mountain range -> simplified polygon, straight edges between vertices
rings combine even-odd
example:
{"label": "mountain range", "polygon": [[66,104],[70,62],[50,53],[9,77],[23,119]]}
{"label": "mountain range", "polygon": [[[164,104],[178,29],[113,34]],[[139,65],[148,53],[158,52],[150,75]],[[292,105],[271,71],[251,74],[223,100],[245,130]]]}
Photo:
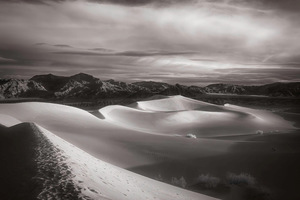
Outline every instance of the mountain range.
{"label": "mountain range", "polygon": [[295,82],[283,83],[279,82],[275,83],[257,86],[250,86],[226,84],[212,84],[205,87],[193,86],[188,86],[177,84],[173,85],[161,82],[145,81],[132,83],[128,83],[112,80],[112,79],[103,81],[98,78],[82,73],[71,76],[58,76],[51,74],[34,76],[28,80],[18,79],[0,79],[0,99],[35,97],[39,98],[70,99],[88,99],[111,98],[124,98],[129,97],[133,98],[148,97],[155,95],[181,95],[189,97],[194,97],[203,94],[224,94],[247,95],[261,95],[275,97],[300,97],[300,82]]}

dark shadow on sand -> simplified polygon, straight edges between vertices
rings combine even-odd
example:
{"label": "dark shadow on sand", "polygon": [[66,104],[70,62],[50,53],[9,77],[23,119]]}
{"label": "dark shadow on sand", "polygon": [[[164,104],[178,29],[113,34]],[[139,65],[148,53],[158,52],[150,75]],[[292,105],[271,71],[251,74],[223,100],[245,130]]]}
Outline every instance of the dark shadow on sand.
{"label": "dark shadow on sand", "polygon": [[[134,172],[169,183],[171,183],[172,177],[184,177],[187,183],[187,189],[195,191],[200,193],[227,200],[256,200],[263,200],[267,199],[272,200],[281,200],[283,199],[296,200],[300,199],[300,194],[299,190],[300,186],[300,130],[297,130],[290,133],[266,133],[262,135],[247,136],[243,139],[240,135],[236,138],[232,137],[231,140],[244,141],[238,142],[230,148],[228,152],[224,152],[224,154],[216,156],[203,157],[191,160],[178,160],[161,162],[160,164],[141,166],[129,169]],[[236,174],[245,173],[250,175],[254,178],[256,182],[254,186],[244,185],[235,185],[229,184],[226,178],[229,172]],[[219,178],[220,182],[215,188],[206,188],[197,182],[197,178],[201,175],[207,174]],[[290,121],[295,121],[295,126],[299,126],[299,115],[295,114],[281,113],[281,116]]]}

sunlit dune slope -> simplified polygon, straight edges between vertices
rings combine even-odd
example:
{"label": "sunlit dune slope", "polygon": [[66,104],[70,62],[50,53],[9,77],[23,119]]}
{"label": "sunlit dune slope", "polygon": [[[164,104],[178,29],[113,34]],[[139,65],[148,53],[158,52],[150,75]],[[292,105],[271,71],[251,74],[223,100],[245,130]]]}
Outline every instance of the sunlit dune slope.
{"label": "sunlit dune slope", "polygon": [[[27,173],[27,176],[21,176],[15,180],[9,179],[4,188],[5,192],[0,187],[0,191],[6,199],[16,198],[21,199],[21,196],[26,199],[70,199],[74,200],[78,199],[87,200],[94,199],[105,200],[109,199],[118,200],[162,199],[169,200],[204,200],[215,199],[204,195],[182,189],[138,175],[100,160],[92,156],[80,149],[64,140],[42,127],[31,123],[22,123],[5,130],[1,129],[1,143],[5,140],[10,143],[5,152],[8,155],[13,154],[13,160],[20,160],[31,173],[20,171],[20,173]],[[9,171],[21,170],[23,166],[15,165],[17,163],[6,159]],[[20,187],[15,182],[21,181],[28,185]],[[5,161],[1,156],[1,164]]]}
{"label": "sunlit dune slope", "polygon": [[135,108],[143,110],[154,111],[162,111],[160,112],[169,111],[175,111],[192,110],[213,111],[219,111],[223,110],[222,106],[220,106],[208,103],[195,100],[178,95],[176,96],[172,96],[164,98],[157,99],[146,101],[140,101],[135,104]]}
{"label": "sunlit dune slope", "polygon": [[66,155],[61,155],[67,157],[66,161],[70,167],[71,171],[75,176],[73,179],[75,183],[78,183],[78,186],[83,189],[82,193],[87,196],[91,197],[94,199],[101,199],[101,197],[105,199],[128,199],[132,200],[149,199],[170,199],[174,200],[179,199],[189,200],[196,199],[194,200],[215,199],[203,195],[185,190],[169,185],[144,177],[99,160],[67,142],[56,136],[50,132],[42,128],[40,129],[50,141],[54,145],[59,149],[63,150]]}
{"label": "sunlit dune slope", "polygon": [[74,125],[78,127],[88,126],[91,127],[97,126],[101,123],[105,123],[89,113],[83,110],[73,107],[57,104],[50,103],[30,102],[24,102],[26,103],[4,104],[0,104],[0,114],[5,114],[16,118],[21,121],[36,122],[45,125],[59,125],[63,121],[65,124]]}
{"label": "sunlit dune slope", "polygon": [[226,106],[220,106],[186,98],[181,96],[175,96],[167,98],[149,101],[142,101],[130,107],[118,106],[108,106],[99,110],[108,122],[131,129],[152,133],[159,133],[183,135],[190,133],[200,136],[221,136],[237,134],[255,134],[258,130],[267,131],[272,131],[292,128],[291,124],[270,112],[228,105]]}
{"label": "sunlit dune slope", "polygon": [[21,123],[21,121],[13,117],[8,115],[0,114],[0,125],[7,126],[11,126]]}
{"label": "sunlit dune slope", "polygon": [[[33,122],[41,126],[92,155],[102,160],[118,166],[127,168],[137,166],[173,160],[177,160],[194,159],[203,156],[210,156],[224,153],[236,141],[212,139],[206,139],[202,137],[210,137],[247,134],[255,134],[259,130],[265,131],[284,130],[293,128],[290,123],[277,116],[270,112],[234,106],[219,106],[189,99],[181,96],[176,96],[163,99],[142,102],[138,102],[139,105],[144,105],[143,109],[137,107],[113,106],[109,106],[99,110],[105,118],[103,119],[98,118],[86,111],[73,107],[55,104],[33,102],[9,104],[0,104],[0,124],[9,125],[14,125],[20,122]],[[197,135],[198,139],[192,139],[185,137],[189,133]],[[163,109],[166,105],[167,109]]]}
{"label": "sunlit dune slope", "polygon": [[100,159],[118,166],[126,168],[160,162],[167,160],[179,159],[191,159],[201,156],[214,155],[222,153],[234,142],[229,141],[209,140],[202,139],[192,140],[185,137],[174,137],[174,134],[150,134],[146,132],[135,130],[121,126],[119,122],[111,122],[107,119],[103,120],[98,118],[91,114],[83,110],[68,106],[46,103],[30,102],[32,103],[0,104],[0,124],[13,125],[19,122],[33,122],[43,127],[94,156]]}

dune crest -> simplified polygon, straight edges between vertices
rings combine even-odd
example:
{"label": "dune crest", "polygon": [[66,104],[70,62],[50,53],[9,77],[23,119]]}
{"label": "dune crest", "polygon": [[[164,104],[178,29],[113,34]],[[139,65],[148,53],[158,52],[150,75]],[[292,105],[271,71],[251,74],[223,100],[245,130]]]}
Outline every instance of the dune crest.
{"label": "dune crest", "polygon": [[[221,137],[230,135],[253,134],[270,131],[279,130],[286,130],[294,127],[288,122],[270,112],[233,106],[220,106],[194,100],[179,96],[162,99],[139,102],[139,104],[144,105],[144,109],[138,108],[133,106],[129,107],[121,106],[108,106],[100,110],[105,119],[98,118],[86,111],[73,107],[49,103],[28,102],[24,103],[4,104],[0,104],[0,124],[14,125],[20,122],[33,122],[41,126],[67,141],[73,144],[99,159],[123,168],[128,168],[161,162],[162,160],[185,159],[194,159],[202,156],[223,154],[236,141],[207,139],[203,137]],[[169,101],[172,101],[166,111],[159,111],[161,108],[160,103],[167,105]],[[194,135],[196,139],[185,137],[191,134]],[[152,109],[146,109],[146,105]],[[171,108],[176,111],[170,111]],[[184,148],[178,148],[180,146]]]}
{"label": "dune crest", "polygon": [[3,114],[0,114],[0,122],[1,122],[0,124],[7,127],[13,126],[18,124],[22,122],[21,121],[11,116]]}
{"label": "dune crest", "polygon": [[222,107],[220,106],[204,102],[199,101],[185,97],[180,95],[175,95],[177,96],[173,96],[147,101],[141,101],[137,102],[137,109],[152,111],[159,111],[163,112],[170,111],[175,111],[194,110],[198,109],[205,110],[218,111],[222,110]]}
{"label": "dune crest", "polygon": [[71,173],[75,175],[72,179],[73,181],[81,190],[82,195],[94,199],[123,199],[138,200],[147,198],[150,199],[185,199],[196,200],[216,199],[207,196],[185,190],[160,182],[136,174],[102,161],[90,155],[73,145],[63,140],[57,136],[43,128],[38,126],[42,134],[45,135],[54,146],[62,151],[60,158],[66,158],[65,160],[66,164],[70,167]]}
{"label": "dune crest", "polygon": [[[14,195],[24,195],[33,199],[68,199],[72,200],[109,199],[120,200],[161,199],[184,200],[188,199],[193,200],[213,200],[213,198],[153,180],[107,163],[94,157],[64,140],[42,127],[33,123],[22,123],[6,129],[3,134],[0,134],[1,139],[11,139],[10,145],[20,144],[24,147],[20,156],[29,154],[33,155],[22,160],[27,163],[27,170],[33,171],[31,177],[25,177],[24,181],[28,184],[27,188],[36,188],[33,190],[22,188],[12,189],[17,190],[21,194],[14,194],[7,186],[4,197],[9,198]],[[8,148],[6,153],[14,155],[14,148]],[[9,168],[16,168],[13,162],[8,162]],[[23,151],[31,151],[28,153]]]}
{"label": "dune crest", "polygon": [[[0,104],[0,118],[3,155],[14,160],[18,160],[18,155],[24,155],[17,166],[19,174],[23,174],[24,164],[30,166],[32,151],[37,152],[34,162],[37,172],[33,179],[24,180],[34,184],[22,189],[30,192],[35,183],[40,184],[42,190],[38,194],[40,199],[131,199],[135,200],[146,199],[212,199],[209,197],[182,189],[147,178],[128,171],[123,168],[131,169],[142,166],[154,166],[162,164],[178,163],[193,162],[210,156],[214,157],[228,152],[237,143],[248,143],[247,141],[229,140],[215,137],[231,136],[245,134],[257,134],[256,138],[260,138],[267,131],[282,130],[286,131],[294,128],[291,123],[271,112],[230,105],[220,106],[190,99],[180,96],[146,100],[127,107],[116,105],[100,109],[102,118],[98,118],[90,113],[81,109],[57,104],[32,102],[9,104]],[[186,179],[187,184],[193,184],[193,180]],[[19,153],[14,153],[17,147]],[[26,141],[31,141],[30,146]],[[26,149],[31,150],[26,154]],[[10,144],[16,142],[15,146]]]}
{"label": "dune crest", "polygon": [[238,134],[255,134],[257,130],[267,131],[293,129],[292,125],[288,122],[268,111],[256,110],[232,105],[221,106],[195,100],[180,96],[173,96],[168,98],[146,101],[141,101],[130,107],[120,106],[108,106],[99,110],[100,113],[104,116],[106,121],[116,125],[125,127],[129,129],[141,131],[149,133],[175,135],[184,135],[192,133],[199,137],[222,136]]}

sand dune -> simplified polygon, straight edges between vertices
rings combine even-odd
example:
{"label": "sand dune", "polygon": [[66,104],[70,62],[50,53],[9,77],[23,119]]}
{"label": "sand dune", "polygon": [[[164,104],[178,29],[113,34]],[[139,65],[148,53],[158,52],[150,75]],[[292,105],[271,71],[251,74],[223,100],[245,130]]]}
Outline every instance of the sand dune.
{"label": "sand dune", "polygon": [[[41,133],[50,140],[53,145],[65,152],[62,158],[68,158],[66,161],[76,176],[72,181],[78,182],[77,186],[83,189],[82,194],[98,199],[144,199],[144,197],[163,199],[196,199],[207,198],[200,195],[161,184],[129,172],[120,168],[132,168],[140,166],[172,162],[180,163],[184,166],[185,162],[224,154],[235,144],[240,142],[236,140],[223,140],[219,138],[231,135],[256,134],[258,130],[265,132],[279,130],[287,131],[294,128],[291,124],[271,112],[246,108],[232,105],[219,106],[186,98],[181,96],[175,96],[166,98],[139,102],[128,107],[124,106],[108,106],[99,111],[102,117],[98,118],[86,111],[72,107],[57,104],[33,102],[29,103],[0,104],[0,125],[11,126],[24,122],[32,122],[37,124]],[[199,138],[186,138],[187,134],[195,134]],[[120,187],[127,184],[124,180],[128,180],[128,187]],[[111,182],[104,181],[100,178],[104,177]],[[140,194],[141,186],[145,189]],[[167,194],[161,189],[167,189]],[[96,188],[103,188],[102,192]],[[113,175],[120,173],[119,177]]]}
{"label": "sand dune", "polygon": [[213,111],[220,111],[224,109],[220,106],[208,103],[195,100],[178,95],[176,96],[166,97],[166,98],[147,101],[142,101],[135,103],[135,107],[142,110],[155,111],[163,111],[161,112],[170,111],[175,111],[192,110]]}
{"label": "sand dune", "polygon": [[28,103],[6,104],[0,105],[2,115],[6,115],[15,118],[20,121],[28,121],[37,123],[52,131],[61,131],[70,132],[75,129],[84,132],[86,129],[96,131],[109,132],[113,130],[122,131],[123,128],[141,132],[157,134],[176,135],[184,136],[189,133],[193,133],[199,137],[206,136],[221,136],[229,134],[254,134],[259,130],[266,132],[270,131],[293,128],[291,124],[270,112],[229,105],[224,106],[220,106],[198,101],[179,96],[168,97],[170,98],[148,101],[138,102],[136,108],[121,106],[108,106],[98,111],[104,116],[104,120],[98,118],[83,110],[63,105],[44,103]]}
{"label": "sand dune", "polygon": [[189,200],[196,199],[194,200],[215,199],[203,195],[185,190],[150,179],[136,174],[112,165],[97,159],[69,143],[56,136],[42,127],[39,127],[42,132],[50,141],[54,145],[59,149],[63,150],[61,157],[67,157],[66,162],[70,167],[72,172],[75,176],[72,181],[78,185],[84,195],[93,199],[128,199],[132,200],[149,199],[168,199],[172,200],[179,199]]}
{"label": "sand dune", "polygon": [[[121,200],[125,199],[136,200],[144,199],[201,200],[208,200],[213,198],[179,188],[138,175],[100,160],[92,156],[57,136],[40,126],[30,123],[22,123],[8,129],[0,135],[2,141],[10,139],[9,145],[14,146],[18,144],[24,146],[18,152],[20,156],[27,156],[22,158],[13,152],[14,148],[6,148],[6,155],[14,154],[14,159],[19,159],[26,163],[26,169],[34,172],[22,178],[16,179],[28,185],[19,189],[13,187],[14,182],[8,181],[9,186],[4,186],[5,192],[0,187],[0,192],[4,194],[4,197],[9,199],[23,197],[23,199],[76,199],[106,199]],[[13,165],[16,163],[9,160],[7,168],[20,170],[20,166]],[[18,194],[14,193],[15,190]]]}
{"label": "sand dune", "polygon": [[[210,135],[214,135],[219,133],[220,129],[224,132],[224,128],[234,127],[236,130],[239,126],[239,124],[232,124],[234,120],[239,118],[241,119],[247,117],[247,123],[252,122],[251,115],[246,114],[242,114],[231,112],[213,112],[194,110],[188,110],[171,112],[153,111],[146,111],[137,109],[129,108],[122,106],[109,106],[100,110],[105,119],[111,123],[131,129],[145,132],[150,133],[162,134],[163,133],[167,134],[182,135],[184,136],[189,133],[195,133],[199,136],[203,136],[209,133],[204,131],[210,131]],[[244,125],[238,130],[241,132],[248,129]]]}
{"label": "sand dune", "polygon": [[17,124],[21,123],[21,121],[13,117],[8,115],[0,114],[1,123],[0,123],[1,125],[9,127],[9,126],[13,126]]}
{"label": "sand dune", "polygon": [[[83,110],[68,106],[48,103],[37,103],[39,102],[8,104],[0,104],[0,123],[5,124],[12,120],[8,120],[8,116],[17,120],[15,123],[22,122],[33,122],[43,127],[96,157],[100,159],[118,166],[127,168],[159,162],[167,160],[180,159],[191,159],[203,156],[216,155],[224,153],[236,141],[208,140],[200,137],[211,137],[231,135],[252,134],[256,134],[257,130],[270,131],[292,128],[291,124],[270,112],[255,110],[241,107],[227,106],[219,106],[189,99],[181,96],[175,96],[164,99],[138,102],[145,109],[121,106],[109,106],[99,110],[106,119],[101,119]],[[166,110],[174,109],[176,111],[164,111],[158,110],[163,108],[158,101],[163,105],[170,106]],[[191,139],[184,137],[188,134],[193,134],[197,135],[198,139]],[[201,110],[204,106],[206,110]]]}
{"label": "sand dune", "polygon": [[[120,123],[116,121],[102,120],[83,110],[72,107],[55,104],[33,102],[31,103],[0,104],[0,109],[2,116],[10,116],[15,118],[22,122],[33,122],[43,127],[96,157],[100,159],[118,166],[126,168],[160,162],[166,160],[195,158],[201,156],[214,155],[222,153],[234,143],[230,141],[207,140],[203,139],[193,140],[183,137],[174,136],[174,134],[149,134],[149,132],[141,131],[136,128],[120,126]],[[0,118],[0,123],[7,119],[3,117],[4,118]],[[144,120],[146,125],[148,120]],[[212,150],[211,146],[216,146]],[[124,109],[130,109],[125,106]],[[178,148],[179,145],[183,148]]]}
{"label": "sand dune", "polygon": [[58,104],[49,103],[31,102],[25,102],[27,103],[5,104],[0,104],[0,114],[5,114],[16,118],[21,121],[26,121],[37,122],[41,124],[54,125],[58,125],[62,121],[68,124],[72,124],[78,127],[86,126],[93,127],[102,122],[101,120],[85,111],[74,107],[66,106]]}
{"label": "sand dune", "polygon": [[254,134],[259,130],[266,132],[281,129],[287,129],[292,128],[291,124],[280,118],[270,112],[257,110],[235,106],[220,106],[207,103],[190,99],[180,96],[174,96],[168,98],[156,100],[138,102],[133,106],[129,107],[119,106],[109,106],[99,110],[106,120],[113,124],[125,127],[130,129],[152,133],[162,134],[185,135],[189,133],[195,134],[199,137],[224,136],[228,134]]}

